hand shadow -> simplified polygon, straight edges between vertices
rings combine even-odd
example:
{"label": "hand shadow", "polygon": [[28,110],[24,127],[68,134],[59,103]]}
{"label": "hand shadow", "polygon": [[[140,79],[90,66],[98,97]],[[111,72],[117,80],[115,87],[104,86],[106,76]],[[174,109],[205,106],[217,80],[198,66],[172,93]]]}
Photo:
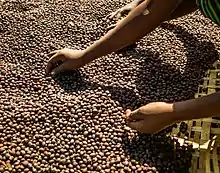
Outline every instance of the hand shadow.
{"label": "hand shadow", "polygon": [[[189,83],[188,87],[193,88],[193,92],[189,93],[187,88],[183,89],[182,91],[183,95],[188,95],[189,98],[193,98],[196,91],[197,93],[198,85],[198,84],[202,84],[203,80],[203,77],[205,77],[205,73],[210,69],[213,69],[213,64],[219,59],[219,55],[217,49],[216,49],[214,44],[210,41],[199,41],[193,34],[186,31],[183,27],[169,23],[164,23],[160,26],[164,29],[172,31],[183,43],[185,48],[186,48],[187,53],[186,54],[187,60],[184,72],[180,77],[181,77],[181,82],[180,80],[177,86],[183,86],[187,83]],[[184,98],[180,99],[181,100]]]}
{"label": "hand shadow", "polygon": [[79,70],[70,72],[63,75],[58,75],[55,79],[60,86],[67,92],[73,92],[82,91],[90,88],[91,90],[100,87],[104,90],[109,90],[112,99],[118,101],[124,109],[130,109],[134,110],[142,105],[155,101],[164,101],[169,102],[186,100],[194,97],[196,91],[199,83],[207,71],[218,58],[218,54],[213,43],[205,41],[199,42],[196,37],[191,34],[181,27],[167,23],[161,25],[162,28],[168,29],[177,34],[177,36],[182,40],[187,51],[186,55],[187,57],[187,61],[185,67],[184,72],[180,72],[175,66],[163,62],[159,57],[159,53],[148,50],[143,50],[139,48],[138,51],[123,52],[125,57],[127,53],[129,53],[129,57],[142,59],[139,64],[136,70],[136,92],[134,92],[134,88],[130,89],[122,86],[101,85],[98,83],[90,82],[85,74]]}
{"label": "hand shadow", "polygon": [[[186,56],[187,56],[187,60],[183,74],[173,66],[162,62],[159,58],[159,53],[154,53],[148,50],[138,50],[139,56],[134,54],[133,58],[137,57],[145,60],[140,63],[137,73],[136,86],[142,99],[152,102],[153,101],[166,101],[170,102],[177,101],[181,101],[193,98],[197,90],[199,83],[205,75],[206,71],[211,68],[215,61],[219,59],[218,53],[213,43],[208,41],[204,41],[200,42],[193,34],[191,34],[181,27],[169,23],[165,23],[160,26],[175,33],[184,44],[187,51]],[[190,165],[192,147],[188,153],[185,147],[175,146],[175,152],[174,149],[174,141],[162,134],[159,139],[154,139],[158,137],[154,135],[145,137],[141,134],[135,139],[129,141],[128,137],[125,137],[124,144],[125,150],[130,157],[141,162],[153,165],[164,172],[172,172],[170,167],[169,170],[164,170],[165,165],[169,165],[168,163],[164,164],[164,168],[161,164],[167,161],[171,162],[174,167],[175,172],[188,172]],[[151,143],[155,140],[159,142],[156,144]],[[156,159],[159,157],[159,161]],[[137,77],[141,76],[141,78]]]}
{"label": "hand shadow", "polygon": [[[205,41],[201,42],[194,36],[181,27],[168,23],[164,23],[160,27],[173,31],[182,41],[187,51],[186,55],[187,57],[187,61],[185,67],[184,72],[180,71],[173,66],[167,63],[165,63],[159,58],[159,53],[146,50],[131,51],[133,58],[140,58],[144,61],[140,62],[139,67],[136,72],[136,88],[140,94],[138,95],[131,89],[124,87],[106,86],[86,80],[86,76],[79,71],[67,78],[65,76],[60,76],[55,79],[66,92],[75,92],[84,90],[88,88],[93,89],[100,87],[104,90],[109,90],[112,95],[112,99],[118,101],[124,109],[128,109],[126,108],[135,109],[144,104],[155,101],[164,101],[169,102],[186,100],[194,97],[198,85],[208,69],[212,67],[212,65],[218,58],[218,54],[213,43]],[[190,165],[191,154],[187,150],[186,148],[182,148],[177,144],[174,152],[174,141],[162,134],[160,135],[152,135],[148,136],[141,134],[137,135],[136,139],[130,140],[126,133],[123,140],[123,146],[126,153],[132,158],[140,162],[141,165],[146,164],[150,166],[154,166],[158,169],[160,169],[164,172],[187,172]],[[170,165],[170,167],[165,170],[165,165]],[[186,169],[182,167],[186,165]],[[170,171],[172,170],[178,170],[176,171]]]}
{"label": "hand shadow", "polygon": [[193,98],[197,90],[199,84],[204,76],[206,71],[211,68],[214,62],[220,58],[214,44],[209,41],[204,41],[200,42],[194,35],[188,32],[184,28],[168,23],[164,23],[160,26],[164,29],[167,29],[175,33],[180,39],[182,41],[187,52],[186,54],[187,60],[185,65],[184,72],[182,72],[176,68],[176,67],[162,61],[159,57],[159,53],[152,52],[149,50],[145,50],[139,49],[136,55],[134,54],[133,58],[137,57],[142,59],[142,61],[139,65],[136,76],[136,86],[142,99],[150,102],[157,101],[165,101],[169,102],[186,100]]}
{"label": "hand shadow", "polygon": [[[185,149],[181,148],[180,146],[176,147],[172,139],[164,135],[164,131],[154,135],[150,135],[138,134],[134,139],[130,140],[129,133],[124,133],[122,144],[123,149],[128,156],[132,161],[133,166],[137,165],[142,166],[146,168],[154,167],[160,172],[166,173],[173,172],[181,172],[186,173],[190,165],[191,154]],[[148,97],[145,99],[142,92],[143,88],[139,92],[141,93],[141,97],[136,95],[134,91],[125,87],[106,86],[96,83],[88,81],[86,75],[82,71],[78,70],[79,71],[74,71],[57,76],[55,79],[65,91],[70,93],[79,91],[83,91],[89,88],[92,90],[94,90],[100,87],[104,90],[108,90],[111,94],[111,98],[118,101],[123,108],[128,109],[126,108],[134,109],[147,102],[148,101],[153,98],[158,102],[157,98],[152,93],[152,97]],[[146,63],[154,61],[158,64],[154,70],[161,70],[162,73],[164,69],[168,69],[173,74],[179,72],[171,66],[167,64],[165,65],[161,65],[157,54],[146,50],[144,51],[140,51],[138,55],[146,57]],[[148,92],[152,92],[155,86],[149,82],[153,79],[149,80],[144,79],[138,86],[140,85],[145,88]],[[146,68],[141,66],[139,73],[145,74]],[[147,87],[143,81],[148,81],[148,85]],[[178,160],[179,157],[184,158],[184,160]],[[180,73],[177,74],[180,75]]]}
{"label": "hand shadow", "polygon": [[85,74],[81,72],[80,68],[79,70],[73,70],[61,73],[57,75],[53,76],[54,81],[66,92],[70,93],[79,91],[83,91],[87,89],[87,83],[86,78],[87,78]]}
{"label": "hand shadow", "polygon": [[58,85],[66,92],[70,93],[74,93],[80,91],[85,91],[86,89],[93,90],[100,88],[105,91],[108,90],[111,94],[111,99],[116,100],[118,101],[123,108],[133,108],[138,103],[140,99],[135,93],[132,89],[129,89],[125,87],[124,88],[115,86],[101,85],[97,83],[87,80],[87,76],[80,70],[74,70],[72,71],[64,72],[64,73],[54,76],[53,78]]}
{"label": "hand shadow", "polygon": [[130,136],[126,133],[123,138],[123,149],[125,152],[130,158],[133,166],[137,165],[138,164],[140,166],[149,167],[149,171],[152,167],[155,167],[159,172],[168,173],[172,172],[185,173],[187,172],[191,165],[191,160],[192,156],[191,154],[193,151],[192,146],[188,145],[189,146],[180,146],[176,139],[172,139],[172,138],[165,135],[156,135],[138,134],[135,138]]}

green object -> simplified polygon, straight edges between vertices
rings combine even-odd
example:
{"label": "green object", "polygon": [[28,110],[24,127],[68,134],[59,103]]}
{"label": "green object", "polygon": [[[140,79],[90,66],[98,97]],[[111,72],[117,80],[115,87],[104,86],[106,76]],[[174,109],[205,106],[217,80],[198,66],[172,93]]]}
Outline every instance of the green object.
{"label": "green object", "polygon": [[204,15],[204,16],[209,18],[214,22],[219,25],[220,25],[220,0],[197,0],[197,5],[198,3],[199,8]]}

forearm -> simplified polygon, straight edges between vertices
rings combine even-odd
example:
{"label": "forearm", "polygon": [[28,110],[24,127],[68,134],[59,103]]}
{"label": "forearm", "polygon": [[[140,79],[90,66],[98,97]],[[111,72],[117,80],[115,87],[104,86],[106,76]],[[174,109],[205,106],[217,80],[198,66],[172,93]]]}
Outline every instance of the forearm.
{"label": "forearm", "polygon": [[118,50],[123,48],[135,42],[140,39],[153,30],[164,21],[167,17],[177,6],[181,0],[145,0],[132,11],[129,14],[126,18],[119,22],[115,28],[111,30],[99,40],[85,50],[85,54],[84,58],[87,63],[97,58]]}
{"label": "forearm", "polygon": [[216,92],[218,93],[210,94],[210,95],[194,99],[181,102],[174,103],[173,105],[174,115],[176,117],[174,117],[176,121],[180,121],[187,120],[212,117],[216,117],[220,116],[220,92]]}

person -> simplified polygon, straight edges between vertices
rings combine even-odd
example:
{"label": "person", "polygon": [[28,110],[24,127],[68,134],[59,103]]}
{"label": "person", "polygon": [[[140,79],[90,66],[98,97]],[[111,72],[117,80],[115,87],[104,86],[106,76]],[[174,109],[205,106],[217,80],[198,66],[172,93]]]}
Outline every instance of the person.
{"label": "person", "polygon": [[[75,50],[64,48],[64,49],[51,52],[51,57],[47,64],[46,73],[49,74],[54,75],[65,71],[79,68],[89,63],[95,59],[126,47],[137,41],[152,31],[163,22],[180,17],[195,11],[195,10],[200,9],[203,15],[219,25],[220,23],[220,0],[134,0],[134,1],[111,14],[109,18],[116,17],[120,17],[127,11],[129,11],[128,15],[122,20],[120,20],[114,28],[110,30],[101,38],[93,44],[84,50]],[[129,110],[126,111],[125,116],[130,127],[144,133],[155,133],[172,124],[181,121],[208,117],[219,116],[220,114],[220,93],[219,92],[203,97],[174,103],[156,102],[150,103],[133,111]],[[58,67],[54,68],[54,65],[61,60],[62,62]]]}

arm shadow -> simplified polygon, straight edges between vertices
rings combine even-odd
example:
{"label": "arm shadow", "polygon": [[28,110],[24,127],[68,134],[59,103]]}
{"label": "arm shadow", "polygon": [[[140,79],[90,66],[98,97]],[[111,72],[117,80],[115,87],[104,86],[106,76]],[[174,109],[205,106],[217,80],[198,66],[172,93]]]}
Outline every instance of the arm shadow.
{"label": "arm shadow", "polygon": [[164,29],[172,31],[182,41],[184,46],[186,49],[186,61],[185,66],[183,71],[178,70],[175,66],[169,64],[162,61],[159,57],[159,53],[148,50],[144,50],[140,49],[138,55],[133,56],[144,59],[139,65],[139,69],[137,71],[136,87],[140,92],[141,97],[148,102],[150,99],[150,102],[155,101],[164,101],[168,102],[181,101],[193,98],[198,89],[198,85],[203,81],[203,78],[208,69],[212,69],[214,62],[218,60],[219,56],[214,44],[210,41],[200,41],[192,34],[188,32],[180,26],[175,25],[168,23],[164,23],[160,26]]}
{"label": "arm shadow", "polygon": [[[212,68],[213,63],[219,58],[218,53],[213,43],[208,41],[204,41],[200,42],[194,35],[188,32],[183,27],[167,23],[165,23],[160,26],[164,29],[172,31],[179,37],[187,51],[186,55],[187,57],[187,61],[183,72],[182,72],[171,65],[162,61],[159,57],[159,53],[140,49],[137,51],[132,51],[132,58],[138,58],[142,59],[136,72],[136,88],[140,94],[137,96],[133,89],[111,86],[106,86],[86,80],[86,75],[79,71],[76,71],[70,74],[61,75],[54,78],[65,91],[69,93],[86,90],[87,88],[94,89],[100,87],[104,90],[109,90],[113,100],[117,100],[123,108],[128,109],[126,108],[135,109],[144,104],[155,101],[164,101],[169,102],[180,101],[193,98],[198,86],[208,69]],[[134,138],[132,139],[128,136],[131,134],[125,133],[123,139],[123,149],[131,159],[138,161],[140,165],[149,165],[149,167],[154,166],[166,172],[172,172],[171,169],[178,170],[177,172],[187,172],[190,166],[191,154],[190,155],[191,150],[184,147],[180,147],[176,141],[164,135],[149,135],[139,134]],[[174,168],[170,167],[165,170],[163,165],[167,165],[174,166]],[[188,168],[183,168],[186,164],[188,164]],[[165,163],[169,161],[171,164]],[[67,75],[69,80],[65,77]]]}
{"label": "arm shadow", "polygon": [[[141,90],[140,94],[143,100],[149,101],[166,101],[170,102],[177,101],[182,101],[187,99],[194,98],[194,94],[196,93],[198,86],[208,69],[212,69],[215,61],[219,59],[219,56],[214,44],[210,41],[204,41],[200,42],[194,35],[188,32],[182,27],[167,23],[161,25],[162,28],[174,32],[180,39],[183,43],[187,53],[186,54],[187,60],[184,71],[182,72],[169,64],[164,63],[158,58],[160,54],[146,50],[138,50],[139,55],[134,55],[133,58],[137,57],[144,59],[137,70],[137,76],[136,85],[139,90]],[[127,133],[124,138],[124,147],[127,154],[132,158],[139,161],[142,164],[147,164],[151,166],[156,166],[156,167],[165,171],[160,164],[167,161],[173,162],[172,163],[176,172],[188,172],[188,168],[190,168],[190,162],[192,157],[190,153],[192,150],[191,146],[186,150],[186,146],[180,147],[178,143],[169,137],[163,135],[152,135],[152,136],[140,134],[135,138],[131,140]],[[188,167],[184,169],[182,166],[188,163]],[[178,152],[174,152],[174,147],[175,149]],[[153,66],[148,64],[154,64]],[[138,76],[142,76],[139,79]],[[170,170],[166,171],[170,173]],[[179,158],[184,158],[183,160]],[[191,151],[187,152],[187,150]]]}
{"label": "arm shadow", "polygon": [[191,145],[186,145],[180,146],[177,140],[172,138],[165,135],[155,135],[139,134],[135,137],[129,136],[128,134],[124,134],[123,143],[123,149],[128,156],[131,160],[132,166],[137,164],[146,168],[149,167],[149,172],[151,167],[155,167],[158,172],[162,172],[167,173],[174,172],[187,173],[191,165],[191,161],[193,149]]}

